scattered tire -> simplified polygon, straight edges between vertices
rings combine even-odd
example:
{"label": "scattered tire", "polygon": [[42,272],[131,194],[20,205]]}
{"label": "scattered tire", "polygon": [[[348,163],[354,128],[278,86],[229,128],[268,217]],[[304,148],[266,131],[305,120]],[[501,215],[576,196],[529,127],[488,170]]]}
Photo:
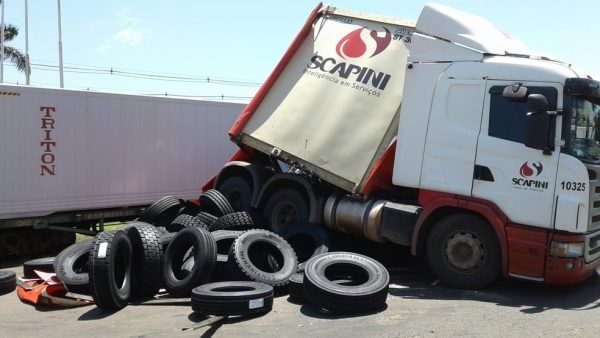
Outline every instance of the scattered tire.
{"label": "scattered tire", "polygon": [[287,285],[289,279],[296,271],[298,266],[296,255],[292,247],[280,236],[272,232],[265,230],[254,229],[246,231],[236,239],[229,252],[228,263],[231,271],[234,276],[242,280],[249,280],[264,283],[276,287],[282,287]]}
{"label": "scattered tire", "polygon": [[162,247],[159,240],[159,235],[155,227],[149,224],[140,222],[136,222],[128,225],[123,229],[127,234],[131,242],[132,248],[131,289],[131,297],[152,297],[157,293],[160,287],[161,271]]}
{"label": "scattered tire", "polygon": [[177,232],[186,227],[198,227],[208,229],[207,225],[202,222],[200,218],[186,214],[178,215],[169,225],[167,225],[166,229],[171,232]]}
{"label": "scattered tire", "polygon": [[212,215],[206,212],[201,212],[196,215],[196,217],[199,219],[205,224],[207,225],[209,229],[218,218],[218,217]]}
{"label": "scattered tire", "polygon": [[318,255],[329,251],[329,237],[326,231],[322,227],[312,224],[291,224],[284,227],[277,233],[282,237],[292,246],[298,257],[298,272],[303,271],[306,263],[309,259]]}
{"label": "scattered tire", "polygon": [[23,273],[25,279],[38,279],[39,277],[34,271],[36,270],[41,272],[54,273],[55,271],[54,267],[55,257],[47,257],[45,258],[41,258],[27,261],[23,263]]}
{"label": "scattered tire", "polygon": [[215,267],[213,273],[211,280],[214,281],[222,281],[231,280],[232,278],[229,268],[228,260],[228,256],[230,249],[234,242],[244,231],[237,231],[219,230],[211,233],[215,240],[217,248],[217,254]]}
{"label": "scattered tire", "polygon": [[94,242],[94,237],[86,240],[75,243],[60,252],[55,261],[54,265],[57,278],[63,282],[68,291],[79,294],[90,294],[88,268],[89,254]]}
{"label": "scattered tire", "polygon": [[219,217],[211,226],[209,231],[226,230],[248,230],[253,228],[254,224],[253,220],[251,216],[248,212],[235,212]]}
{"label": "scattered tire", "polygon": [[11,271],[4,270],[0,270],[0,295],[2,295],[10,293],[14,291],[16,287],[16,276],[15,272]]}
{"label": "scattered tire", "polygon": [[309,207],[308,203],[301,193],[294,189],[286,188],[278,191],[268,198],[264,208],[264,216],[274,232],[278,232],[286,226],[292,224],[304,224],[309,222]]}
{"label": "scattered tire", "polygon": [[165,228],[167,227],[156,227],[156,230],[159,235],[159,236],[165,234],[169,233],[169,231]]}
{"label": "scattered tire", "polygon": [[310,304],[310,302],[304,293],[303,287],[304,273],[295,273],[290,277],[288,287],[289,296],[289,300],[297,304]]}
{"label": "scattered tire", "polygon": [[188,215],[195,216],[201,211],[200,206],[192,202],[187,202],[186,200],[181,208],[178,215],[184,215],[182,214]]}
{"label": "scattered tire", "polygon": [[232,207],[234,211],[251,211],[252,187],[250,183],[245,179],[239,176],[233,176],[224,180],[220,185],[218,189],[225,197],[228,201]]}
{"label": "scattered tire", "polygon": [[143,211],[138,218],[138,221],[149,223],[154,225],[157,227],[165,227],[173,221],[178,214],[182,206],[182,204],[180,200],[173,196],[166,196],[156,202]]}
{"label": "scattered tire", "polygon": [[[208,231],[200,228],[192,227],[185,227],[174,236],[163,257],[163,263],[162,274],[164,286],[170,294],[176,297],[183,296],[188,296],[193,288],[205,283],[209,280],[216,261],[216,244],[214,239]],[[192,270],[188,271],[182,268],[186,254],[192,248],[193,250],[194,264]]]}
{"label": "scattered tire", "polygon": [[161,245],[163,254],[165,253],[171,241],[176,234],[177,233],[167,233],[159,236],[159,244]]}
{"label": "scattered tire", "polygon": [[432,228],[427,241],[427,259],[432,270],[439,278],[441,283],[449,287],[467,289],[478,289],[487,287],[497,279],[501,270],[501,261],[500,248],[496,234],[487,221],[478,216],[470,214],[455,214],[442,219]]}
{"label": "scattered tire", "polygon": [[231,315],[246,315],[266,313],[272,310],[274,291],[272,287],[262,283],[242,281],[230,281],[207,284],[197,287],[192,290],[191,298],[192,310],[199,313],[224,316]]}
{"label": "scattered tire", "polygon": [[[380,263],[368,257],[358,254],[346,252],[332,252],[319,255],[311,259],[305,266],[303,287],[305,296],[315,306],[336,313],[366,313],[382,309],[385,305],[388,293],[389,281],[389,273]],[[334,281],[343,275],[348,277],[352,282],[341,283]]]}
{"label": "scattered tire", "polygon": [[202,194],[199,198],[200,202],[200,206],[201,210],[209,213],[215,216],[219,217],[235,212],[224,195],[217,190],[211,189]]}
{"label": "scattered tire", "polygon": [[95,303],[100,309],[107,310],[115,310],[120,309],[126,306],[131,293],[131,277],[132,245],[126,233],[122,230],[116,231],[106,231],[99,234],[95,237],[92,249],[90,250],[88,266],[89,270],[90,290]]}

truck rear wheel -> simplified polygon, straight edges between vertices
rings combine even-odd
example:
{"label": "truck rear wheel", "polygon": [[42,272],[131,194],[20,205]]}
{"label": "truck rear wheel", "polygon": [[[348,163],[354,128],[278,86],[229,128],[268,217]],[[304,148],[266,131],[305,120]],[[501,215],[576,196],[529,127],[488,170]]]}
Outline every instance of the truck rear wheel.
{"label": "truck rear wheel", "polygon": [[309,219],[309,210],[308,203],[302,195],[301,193],[294,189],[286,188],[275,192],[266,202],[264,210],[264,215],[267,221],[274,231],[277,232],[287,225],[292,224],[299,224],[308,223]]}
{"label": "truck rear wheel", "polygon": [[442,219],[432,228],[427,241],[427,257],[430,267],[444,285],[455,288],[470,289],[480,289],[488,286],[496,280],[500,273],[501,263],[500,248],[496,234],[485,220],[475,215],[467,214],[455,214]]}

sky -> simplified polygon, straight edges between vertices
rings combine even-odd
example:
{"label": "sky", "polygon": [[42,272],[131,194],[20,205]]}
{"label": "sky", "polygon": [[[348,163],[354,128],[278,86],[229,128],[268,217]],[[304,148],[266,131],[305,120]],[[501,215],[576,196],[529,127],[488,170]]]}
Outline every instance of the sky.
{"label": "sky", "polygon": [[[303,0],[285,1],[259,0],[255,1],[155,0],[62,0],[62,32],[65,88],[153,95],[179,95],[209,99],[225,96],[226,101],[248,102],[274,67],[318,2]],[[483,17],[526,44],[531,50],[554,57],[584,69],[596,78],[600,78],[600,0],[561,1],[555,0],[507,0],[499,1],[437,0],[442,4]],[[29,52],[32,66],[31,85],[43,87],[59,87],[57,0],[29,0]],[[342,8],[385,15],[416,21],[422,8],[429,1],[335,0],[330,5]],[[5,21],[20,28],[19,36],[8,45],[25,50],[24,0],[5,0]],[[5,61],[3,82],[25,84],[25,76]]]}

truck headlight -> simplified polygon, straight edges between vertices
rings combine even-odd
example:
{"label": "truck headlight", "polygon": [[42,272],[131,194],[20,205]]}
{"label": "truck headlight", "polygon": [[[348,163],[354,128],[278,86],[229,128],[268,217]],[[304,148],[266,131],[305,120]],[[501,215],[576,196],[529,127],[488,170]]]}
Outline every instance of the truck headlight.
{"label": "truck headlight", "polygon": [[584,242],[572,243],[565,243],[552,241],[550,251],[550,255],[560,257],[580,257],[584,255]]}

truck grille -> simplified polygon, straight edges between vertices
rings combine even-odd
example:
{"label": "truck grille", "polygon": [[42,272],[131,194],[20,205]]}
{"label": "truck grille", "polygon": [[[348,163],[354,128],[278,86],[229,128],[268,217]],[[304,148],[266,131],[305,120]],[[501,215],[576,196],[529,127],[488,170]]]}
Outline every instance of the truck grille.
{"label": "truck grille", "polygon": [[586,236],[585,243],[585,261],[590,262],[600,258],[600,232],[595,232]]}
{"label": "truck grille", "polygon": [[590,209],[588,223],[588,231],[591,231],[600,229],[600,167],[596,165],[585,164],[589,172],[590,180],[590,197],[589,201]]}

